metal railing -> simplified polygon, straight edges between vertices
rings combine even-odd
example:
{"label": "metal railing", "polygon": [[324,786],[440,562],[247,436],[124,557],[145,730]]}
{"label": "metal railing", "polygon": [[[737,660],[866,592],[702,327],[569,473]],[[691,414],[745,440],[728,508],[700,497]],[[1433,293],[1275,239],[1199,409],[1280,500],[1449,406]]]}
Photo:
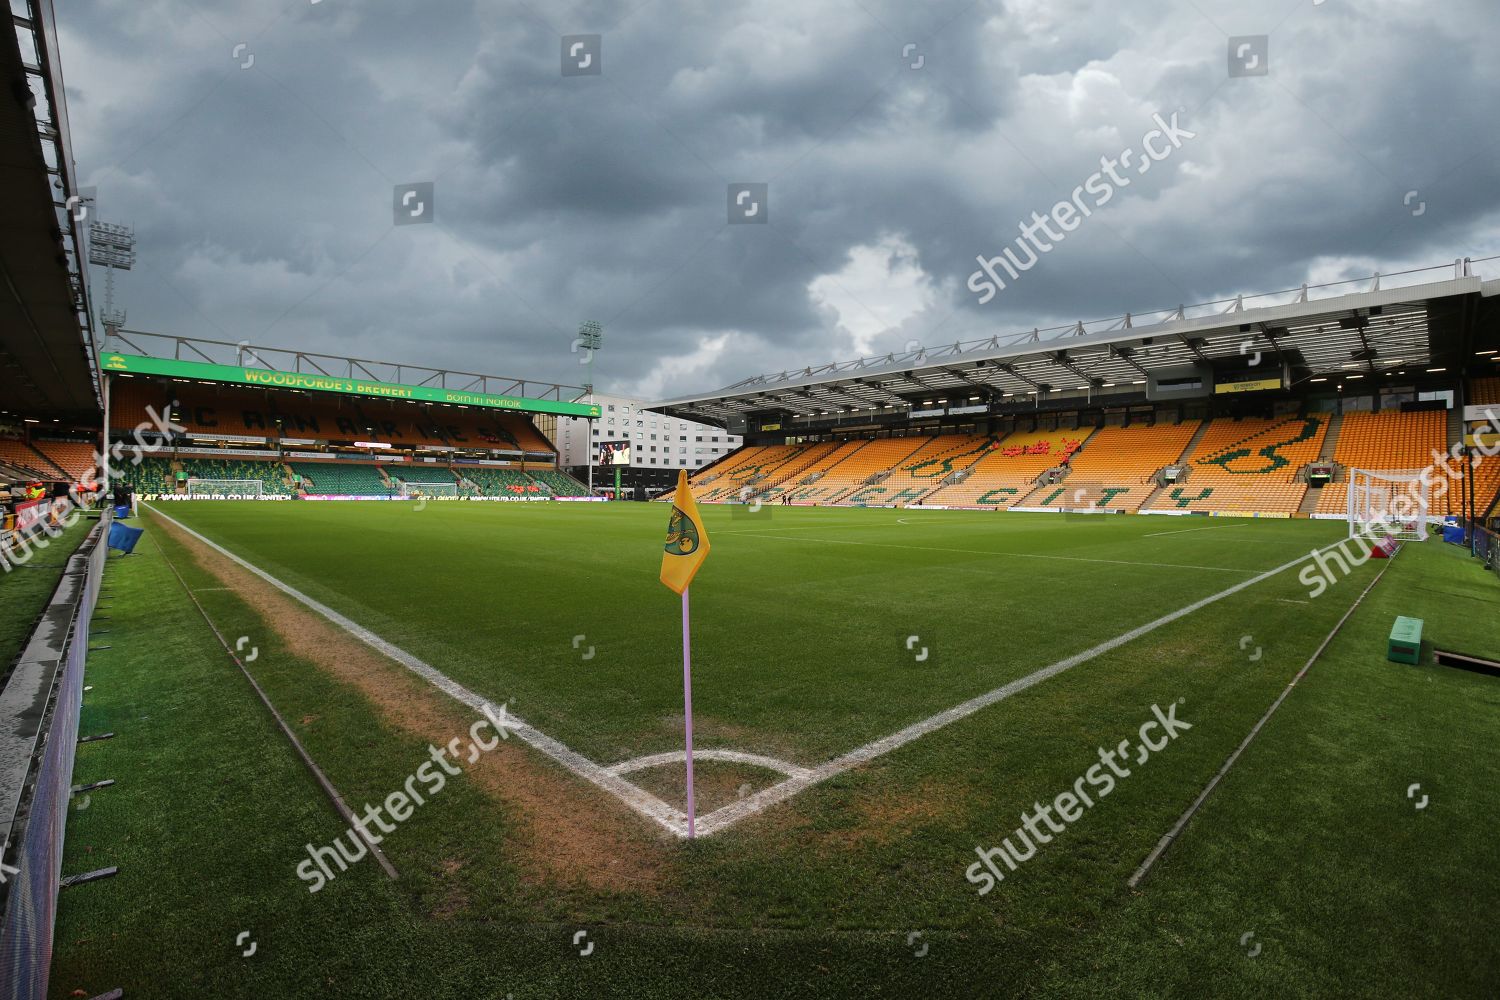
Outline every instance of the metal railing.
{"label": "metal railing", "polygon": [[247,341],[232,342],[128,329],[115,329],[103,349],[154,358],[238,367],[248,366],[290,374],[311,374],[336,378],[361,379],[410,386],[568,402],[575,402],[589,395],[588,387],[552,382],[321,353],[291,348],[252,345]]}
{"label": "metal railing", "polygon": [[1430,283],[1444,278],[1457,279],[1477,276],[1474,265],[1500,261],[1500,255],[1482,258],[1457,258],[1452,263],[1361,277],[1270,292],[1240,295],[1192,305],[1183,305],[1105,318],[939,345],[923,346],[912,340],[903,351],[752,376],[717,391],[726,393],[762,386],[770,386],[814,376],[835,377],[873,367],[902,363],[914,364],[937,363],[947,359],[961,359],[968,354],[1021,345],[1063,341],[1092,334],[1167,326],[1176,323],[1232,316],[1248,309],[1309,303],[1353,293],[1387,291]]}

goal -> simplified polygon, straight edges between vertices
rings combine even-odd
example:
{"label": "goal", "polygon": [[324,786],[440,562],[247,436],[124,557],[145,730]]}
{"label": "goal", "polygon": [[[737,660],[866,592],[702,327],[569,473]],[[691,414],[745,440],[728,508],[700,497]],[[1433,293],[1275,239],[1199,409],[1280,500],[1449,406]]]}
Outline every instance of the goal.
{"label": "goal", "polygon": [[441,482],[411,482],[401,481],[399,496],[403,499],[418,497],[459,497],[459,488],[457,482],[453,481]]}
{"label": "goal", "polygon": [[208,499],[243,498],[262,498],[264,491],[264,482],[259,479],[244,480],[191,478],[187,480],[188,496],[193,498]]}
{"label": "goal", "polygon": [[1424,541],[1428,536],[1429,489],[1417,473],[1402,471],[1381,471],[1349,469],[1347,511],[1350,536],[1387,537],[1402,541]]}

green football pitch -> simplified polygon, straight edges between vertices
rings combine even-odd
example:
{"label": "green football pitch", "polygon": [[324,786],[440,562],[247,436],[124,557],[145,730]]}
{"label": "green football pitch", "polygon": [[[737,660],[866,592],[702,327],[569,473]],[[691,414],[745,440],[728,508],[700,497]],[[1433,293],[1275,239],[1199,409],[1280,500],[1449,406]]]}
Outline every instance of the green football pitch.
{"label": "green football pitch", "polygon": [[[1228,589],[1342,537],[1341,523],[1055,516],[763,507],[758,516],[728,507],[704,507],[712,551],[690,592],[699,743],[815,764]],[[255,506],[204,503],[164,508],[169,516],[384,637],[600,763],[678,748],[682,704],[681,603],[657,580],[667,516],[665,505],[607,505],[395,504],[263,504]],[[1236,643],[1246,633],[1290,658],[1308,653],[1328,629],[1298,627],[1308,590],[1291,570],[1184,624],[1205,646],[1200,672],[1245,661]],[[1154,635],[1118,658],[1147,667],[1179,654]]]}
{"label": "green football pitch", "polygon": [[[713,551],[691,591],[699,745],[764,754],[802,764],[819,763],[1251,580],[1342,537],[1342,523],[1031,515],[867,509],[747,508],[704,506]],[[162,511],[303,593],[349,617],[598,762],[610,763],[680,747],[682,702],[680,601],[657,580],[668,509],[663,505],[498,505],[431,502],[419,511],[416,504],[182,504]],[[1334,603],[1308,623],[1307,587],[1289,570],[1199,612],[1180,628],[1120,650],[1119,660],[1155,670],[1189,657],[1201,682],[1236,685],[1212,671],[1242,665],[1241,635],[1292,659],[1321,641]],[[1195,637],[1192,653],[1178,652],[1179,632]],[[1168,700],[1188,693],[1160,688],[1154,697]]]}
{"label": "green football pitch", "polygon": [[[547,997],[1165,995],[1218,995],[1477,995],[1493,985],[1499,951],[1479,927],[1500,886],[1484,818],[1500,811],[1500,715],[1493,677],[1384,661],[1384,638],[1396,613],[1426,618],[1429,642],[1471,652],[1500,651],[1496,580],[1453,546],[1408,544],[1140,888],[1128,880],[1387,564],[1373,560],[1312,588],[1308,555],[1343,538],[1342,522],[843,509],[703,507],[713,549],[692,588],[694,714],[703,838],[683,840],[681,601],[657,580],[669,509],[664,504],[296,503],[185,502],[146,511],[147,543],[109,567],[115,619],[84,723],[128,735],[80,753],[80,781],[100,767],[134,775],[70,820],[66,871],[116,858],[125,874],[65,900],[55,984],[89,990],[149,982],[154,994]],[[454,690],[506,707],[527,725],[492,768],[465,775],[384,840],[396,882],[366,860],[312,895],[292,867],[343,828],[216,643],[191,600],[230,642],[256,651],[247,666],[349,803],[379,802],[476,713]],[[984,893],[970,875],[977,853],[1012,836],[1033,804],[1053,801],[1160,711],[1189,725]],[[395,648],[408,662],[341,666],[371,653],[349,630]],[[249,960],[228,944],[242,928],[260,929],[261,951]],[[168,908],[165,927],[130,915]],[[222,965],[187,958],[219,949]],[[1434,804],[1415,809],[1414,783]]]}

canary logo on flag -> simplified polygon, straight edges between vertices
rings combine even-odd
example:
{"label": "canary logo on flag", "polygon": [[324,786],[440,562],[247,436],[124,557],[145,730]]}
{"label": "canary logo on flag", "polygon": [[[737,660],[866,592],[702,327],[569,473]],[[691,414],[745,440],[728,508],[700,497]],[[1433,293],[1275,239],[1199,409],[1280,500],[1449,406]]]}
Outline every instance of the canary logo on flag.
{"label": "canary logo on flag", "polygon": [[668,527],[660,576],[661,582],[679,594],[685,591],[708,554],[710,547],[708,535],[701,519],[695,499],[688,485],[688,475],[681,469]]}

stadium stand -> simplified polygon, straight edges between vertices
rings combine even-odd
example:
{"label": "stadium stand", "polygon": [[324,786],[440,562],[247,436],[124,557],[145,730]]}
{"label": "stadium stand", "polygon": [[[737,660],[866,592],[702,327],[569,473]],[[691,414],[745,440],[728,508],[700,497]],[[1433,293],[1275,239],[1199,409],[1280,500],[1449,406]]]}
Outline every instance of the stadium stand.
{"label": "stadium stand", "polygon": [[896,487],[896,495],[913,494],[919,497],[934,490],[943,480],[956,471],[971,466],[995,446],[999,439],[988,435],[943,435],[932,439],[903,461],[886,481],[886,485]]}
{"label": "stadium stand", "polygon": [[1003,509],[1018,505],[1020,500],[1035,491],[1038,478],[1044,473],[1068,461],[1089,437],[1091,429],[1045,430],[1014,433],[996,442],[966,470],[957,470],[952,481],[926,496],[922,502],[933,505]]}
{"label": "stadium stand", "polygon": [[[1066,508],[1095,507],[1118,511],[1183,510],[1276,514],[1344,512],[1347,492],[1343,470],[1349,467],[1416,472],[1431,463],[1431,450],[1445,451],[1445,411],[1345,414],[1332,458],[1340,468],[1340,480],[1310,492],[1304,471],[1322,452],[1331,422],[1326,415],[1269,419],[1221,419],[1128,427],[1022,432],[999,439],[976,435],[946,435],[746,447],[692,477],[691,486],[700,502],[731,502],[755,496],[767,502],[822,505],[924,504],[1002,509],[1036,507]],[[1488,509],[1500,491],[1500,462],[1480,467],[1475,482],[1481,508]],[[1445,497],[1435,489],[1432,514],[1458,511],[1460,489],[1455,482]],[[1165,487],[1157,484],[1161,469],[1176,463],[1188,467],[1187,478]],[[1202,432],[1190,456],[1182,454]]]}
{"label": "stadium stand", "polygon": [[179,468],[191,479],[242,480],[250,481],[259,480],[265,493],[287,493],[291,488],[283,467],[277,462],[269,460],[213,459],[184,456],[178,463]]}
{"label": "stadium stand", "polygon": [[799,486],[812,486],[825,477],[829,472],[870,443],[869,439],[861,439],[839,442],[828,442],[824,444],[832,446],[811,457],[811,461],[798,467],[795,472],[785,477],[778,484],[778,493],[788,492]]}
{"label": "stadium stand", "polygon": [[555,459],[556,449],[523,413],[481,411],[465,407],[431,405],[324,393],[311,393],[180,383],[162,384],[142,379],[123,380],[113,392],[111,426],[118,430],[129,430],[148,420],[147,405],[164,412],[170,403],[176,420],[190,435],[271,441],[284,438],[339,442],[376,441],[402,448],[444,448],[510,451]]}
{"label": "stadium stand", "polygon": [[586,486],[566,473],[559,470],[533,470],[529,474],[532,478],[546,487],[556,496],[588,496],[589,492]]}
{"label": "stadium stand", "polygon": [[[1453,412],[1355,412],[1340,416],[1252,418],[1011,433],[1005,436],[947,434],[747,446],[691,476],[692,489],[702,502],[732,502],[754,496],[768,502],[829,505],[924,504],[998,509],[1100,507],[1128,512],[1177,510],[1337,515],[1346,508],[1348,467],[1417,472],[1461,423]],[[228,449],[287,439],[333,443],[335,450],[366,439],[392,445],[387,477],[375,462],[319,462],[300,455],[294,465],[314,494],[393,495],[400,480],[420,482],[453,475],[463,494],[475,496],[587,496],[587,486],[556,468],[529,470],[466,465],[464,458],[538,456],[556,461],[556,449],[525,413],[364,397],[125,377],[113,385],[111,426],[124,432],[151,421],[146,408],[172,412],[193,436],[226,439]],[[121,472],[138,492],[175,493],[179,470],[196,479],[260,479],[269,494],[289,490],[291,470],[267,459],[201,458],[174,451]],[[31,476],[79,480],[92,468],[93,448],[87,442],[0,440],[0,463]],[[1499,460],[1477,470],[1474,483],[1481,508],[1488,508],[1500,492]],[[1304,467],[1321,455],[1336,465],[1335,481],[1321,489],[1308,489]],[[1500,405],[1500,377],[1473,380],[1469,397],[1475,405]],[[403,453],[431,458],[433,449],[456,453],[431,470],[393,460]],[[1434,491],[1433,515],[1457,510],[1463,491],[1454,482],[1445,497]],[[1160,487],[1160,469],[1179,462],[1188,468],[1186,479]]]}
{"label": "stadium stand", "polygon": [[269,460],[217,459],[183,455],[180,459],[162,456],[145,456],[139,464],[128,462],[115,468],[115,475],[131,485],[135,493],[172,495],[178,493],[178,473],[182,473],[190,479],[261,481],[264,494],[284,494],[290,492],[290,484],[284,469],[279,463]]}
{"label": "stadium stand", "polygon": [[777,502],[787,491],[809,478],[812,467],[825,466],[824,461],[845,446],[848,442],[821,442],[797,446],[787,461],[779,464],[765,475],[757,487],[760,498]]}
{"label": "stadium stand", "polygon": [[351,463],[294,461],[287,463],[293,472],[303,477],[303,488],[309,494],[370,496],[393,495],[398,491],[387,482],[376,465]]}
{"label": "stadium stand", "polygon": [[96,471],[95,448],[91,443],[72,441],[33,441],[33,447],[40,452],[55,466],[63,471],[71,481],[83,483],[92,482]]}
{"label": "stadium stand", "polygon": [[435,428],[422,419],[426,415],[423,407],[399,406],[387,400],[373,400],[327,394],[285,392],[179,384],[175,386],[176,405],[172,408],[177,420],[190,434],[204,436],[222,435],[267,440],[290,438],[345,441],[372,440],[412,447],[444,445]]}
{"label": "stadium stand", "polygon": [[547,491],[529,476],[522,472],[510,469],[482,468],[463,467],[455,471],[465,479],[478,487],[480,495],[490,497],[543,494]]}
{"label": "stadium stand", "polygon": [[431,463],[422,463],[410,466],[393,464],[386,469],[388,476],[393,483],[402,482],[417,484],[425,483],[446,485],[450,483],[458,485],[458,476],[446,465]]}
{"label": "stadium stand", "polygon": [[[766,450],[766,446],[745,446],[725,456],[720,460],[705,467],[689,477],[689,486],[696,500],[702,502],[706,501],[710,493],[716,493],[726,475]],[[665,501],[670,499],[669,494],[659,498]]]}
{"label": "stadium stand", "polygon": [[151,423],[148,407],[160,414],[165,412],[172,396],[166,387],[154,381],[137,378],[119,378],[114,380],[111,393],[110,427],[116,430],[129,431],[143,424]]}
{"label": "stadium stand", "polygon": [[[862,505],[897,502],[889,497],[901,491],[886,484],[885,480],[894,474],[904,461],[935,439],[931,436],[913,436],[870,440],[863,448],[850,452],[844,460],[831,467],[812,485],[793,489],[788,493],[792,503],[825,505],[832,504]],[[915,502],[915,496],[901,502]]]}
{"label": "stadium stand", "polygon": [[65,473],[24,441],[9,438],[0,440],[0,461],[18,469],[30,478],[53,480],[66,477]]}
{"label": "stadium stand", "polygon": [[1041,485],[1016,506],[1098,507],[1109,510],[1137,511],[1158,487],[1154,477],[1163,467],[1176,463],[1202,424],[1198,421],[1186,421],[1179,424],[1102,428],[1089,437],[1087,443],[1070,457],[1068,474],[1059,483]]}
{"label": "stadium stand", "polygon": [[176,471],[172,460],[164,457],[147,456],[139,464],[128,463],[122,468],[115,469],[116,475],[124,479],[137,494],[171,494],[175,492],[174,480]]}
{"label": "stadium stand", "polygon": [[445,416],[440,425],[452,446],[466,448],[489,448],[517,450],[529,455],[556,455],[556,448],[534,425],[529,418],[521,414],[496,411],[488,412],[468,409],[443,407],[436,411]]}
{"label": "stadium stand", "polygon": [[794,460],[807,445],[778,445],[746,449],[738,453],[739,460],[731,464],[728,460],[713,469],[703,480],[708,487],[701,495],[695,488],[694,497],[710,502],[740,499],[742,489],[748,488],[757,493],[769,483],[773,476]]}
{"label": "stadium stand", "polygon": [[[1390,411],[1345,413],[1334,453],[1334,460],[1340,467],[1338,480],[1322,487],[1317,500],[1316,511],[1321,514],[1343,514],[1347,512],[1347,469],[1352,468],[1376,471],[1418,472],[1432,464],[1434,451],[1440,456],[1447,451],[1446,433],[1447,415],[1444,411],[1405,412]],[[1431,514],[1447,512],[1447,497],[1429,507]]]}
{"label": "stadium stand", "polygon": [[1216,419],[1210,424],[1187,463],[1189,472],[1186,480],[1163,488],[1145,509],[1291,514],[1296,513],[1309,487],[1301,478],[1303,467],[1318,458],[1329,423],[1325,415],[1271,419]]}
{"label": "stadium stand", "polygon": [[[792,446],[746,446],[689,475],[689,486],[697,500],[704,502],[734,501],[740,498],[742,489],[753,484],[754,489],[764,495],[775,485],[784,485],[800,465],[796,459],[808,449],[815,446],[796,445]],[[662,502],[670,501],[673,492],[669,489],[656,498]]]}
{"label": "stadium stand", "polygon": [[[302,399],[278,400],[278,409],[269,412],[282,421],[282,435],[325,439],[378,441],[404,448],[442,447],[445,443],[437,428],[428,418],[425,408],[408,404],[398,405],[388,400],[370,400],[336,396]],[[310,428],[302,427],[303,420],[310,421]]]}

